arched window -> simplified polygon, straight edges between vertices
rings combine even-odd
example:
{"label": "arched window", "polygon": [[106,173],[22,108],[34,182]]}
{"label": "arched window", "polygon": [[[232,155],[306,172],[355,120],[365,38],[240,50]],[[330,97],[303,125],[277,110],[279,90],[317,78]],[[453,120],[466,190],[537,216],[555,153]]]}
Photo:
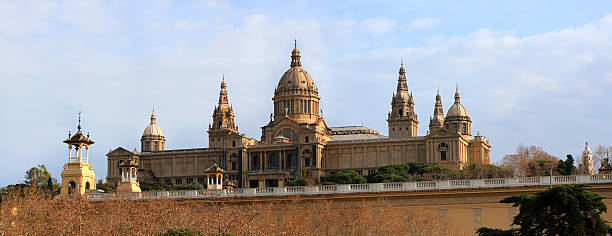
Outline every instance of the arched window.
{"label": "arched window", "polygon": [[278,152],[272,152],[271,155],[268,156],[268,168],[272,169],[276,169],[280,167],[280,156]]}
{"label": "arched window", "polygon": [[402,117],[403,115],[403,109],[400,109],[399,112],[399,116]]}
{"label": "arched window", "polygon": [[232,147],[236,147],[236,141],[232,141]]}
{"label": "arched window", "polygon": [[447,156],[448,146],[446,143],[440,143],[438,146],[438,150],[440,153],[440,160],[444,161],[447,160]]}
{"label": "arched window", "polygon": [[251,164],[251,169],[254,170],[259,170],[260,166],[260,158],[258,154],[256,154],[252,157]]}
{"label": "arched window", "polygon": [[89,182],[86,182],[85,187],[86,190],[89,190],[90,188],[91,187]]}
{"label": "arched window", "polygon": [[283,136],[289,139],[291,143],[296,143],[297,139],[298,138],[296,132],[289,128],[283,128],[276,136],[282,135]]}
{"label": "arched window", "polygon": [[218,128],[221,128],[222,124],[222,121],[219,121],[218,124]]}

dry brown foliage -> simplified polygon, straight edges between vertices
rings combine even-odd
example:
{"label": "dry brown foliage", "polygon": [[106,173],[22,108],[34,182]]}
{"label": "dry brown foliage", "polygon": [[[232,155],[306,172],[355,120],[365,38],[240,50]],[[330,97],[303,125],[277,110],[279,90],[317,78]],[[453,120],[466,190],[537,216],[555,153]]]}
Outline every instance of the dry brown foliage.
{"label": "dry brown foliage", "polygon": [[543,150],[543,148],[535,146],[526,146],[520,143],[516,150],[516,153],[507,155],[503,157],[501,161],[500,166],[504,168],[509,168],[513,170],[515,175],[519,177],[536,176],[540,176],[547,175],[547,170],[550,169],[550,166],[545,166],[545,168],[540,168],[537,162],[539,160],[550,161],[548,165],[557,165],[560,158],[558,158],[549,154]]}
{"label": "dry brown foliage", "polygon": [[25,194],[25,196],[16,196],[6,197],[0,207],[0,234],[13,235],[154,235],[166,231],[171,228],[187,228],[196,229],[206,234],[220,235],[224,234],[239,235],[448,235],[446,219],[426,209],[394,207],[384,200],[371,201],[337,202],[318,200],[269,201],[265,203],[236,201],[232,199],[218,199],[214,201],[202,199],[182,200],[163,199],[134,201],[130,200],[111,200],[92,202],[81,198],[69,201],[53,200],[43,194]]}

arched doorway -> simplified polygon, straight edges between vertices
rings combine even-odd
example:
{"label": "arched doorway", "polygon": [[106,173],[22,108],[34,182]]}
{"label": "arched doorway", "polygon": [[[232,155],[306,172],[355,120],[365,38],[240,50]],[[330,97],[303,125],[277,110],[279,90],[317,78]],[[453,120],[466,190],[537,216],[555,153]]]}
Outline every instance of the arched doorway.
{"label": "arched doorway", "polygon": [[90,183],[88,182],[86,182],[85,187],[86,190],[90,190]]}
{"label": "arched doorway", "polygon": [[75,190],[76,186],[75,182],[71,181],[68,184],[68,194],[73,194]]}

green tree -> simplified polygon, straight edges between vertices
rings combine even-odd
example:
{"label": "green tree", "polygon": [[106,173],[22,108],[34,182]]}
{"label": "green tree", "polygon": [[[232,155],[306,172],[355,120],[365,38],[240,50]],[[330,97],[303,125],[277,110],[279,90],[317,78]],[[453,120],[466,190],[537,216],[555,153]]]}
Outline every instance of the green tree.
{"label": "green tree", "polygon": [[[562,185],[531,195],[517,195],[506,198],[500,201],[502,203],[510,203],[519,208],[519,214],[515,216],[512,224],[521,227],[516,231],[521,235],[606,235],[610,233],[611,229],[607,222],[601,218],[601,214],[607,212],[607,207],[602,201],[603,197],[595,193],[585,190],[582,186],[572,185]],[[506,231],[484,228],[477,232],[480,236],[489,235],[513,235],[511,234],[499,234],[502,233],[510,233]]]}
{"label": "green tree", "polygon": [[562,175],[571,175],[576,172],[576,168],[574,165],[574,160],[572,156],[573,155],[567,155],[566,161],[560,160],[558,165],[557,168],[557,172]]}
{"label": "green tree", "polygon": [[325,175],[321,176],[321,182],[333,182],[339,184],[357,184],[366,183],[367,179],[363,176],[359,175],[357,172],[350,170],[352,171],[348,171],[336,174]]}
{"label": "green tree", "polygon": [[55,178],[53,178],[49,172],[44,164],[33,167],[26,171],[25,177],[25,181],[26,185],[33,187],[37,187],[55,194],[59,192],[60,186]]}

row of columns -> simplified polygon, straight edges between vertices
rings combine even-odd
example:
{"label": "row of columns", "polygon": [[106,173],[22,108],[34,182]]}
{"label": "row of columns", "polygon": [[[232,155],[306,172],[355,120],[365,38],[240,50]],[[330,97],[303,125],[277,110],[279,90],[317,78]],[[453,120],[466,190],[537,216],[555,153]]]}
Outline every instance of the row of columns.
{"label": "row of columns", "polygon": [[[290,161],[288,158],[288,153],[290,153],[286,150],[277,150],[275,151],[262,151],[258,152],[260,158],[259,163],[259,169],[257,170],[264,170],[269,169],[268,166],[268,157],[273,154],[271,153],[274,152],[278,152],[279,158],[279,169],[286,169],[290,168]],[[250,153],[248,160],[248,170],[255,170],[253,165],[254,165],[252,160],[253,158],[253,153]],[[296,166],[295,166],[297,169],[297,161],[299,161],[298,156],[300,155],[294,154],[296,159]]]}
{"label": "row of columns", "polygon": [[[72,156],[72,146],[74,145],[69,145],[69,151],[68,153],[70,162],[77,161],[77,160],[87,162],[89,149],[88,146],[89,145],[81,145],[79,146],[75,145],[75,156]],[[85,153],[83,153],[83,146],[85,149]]]}

